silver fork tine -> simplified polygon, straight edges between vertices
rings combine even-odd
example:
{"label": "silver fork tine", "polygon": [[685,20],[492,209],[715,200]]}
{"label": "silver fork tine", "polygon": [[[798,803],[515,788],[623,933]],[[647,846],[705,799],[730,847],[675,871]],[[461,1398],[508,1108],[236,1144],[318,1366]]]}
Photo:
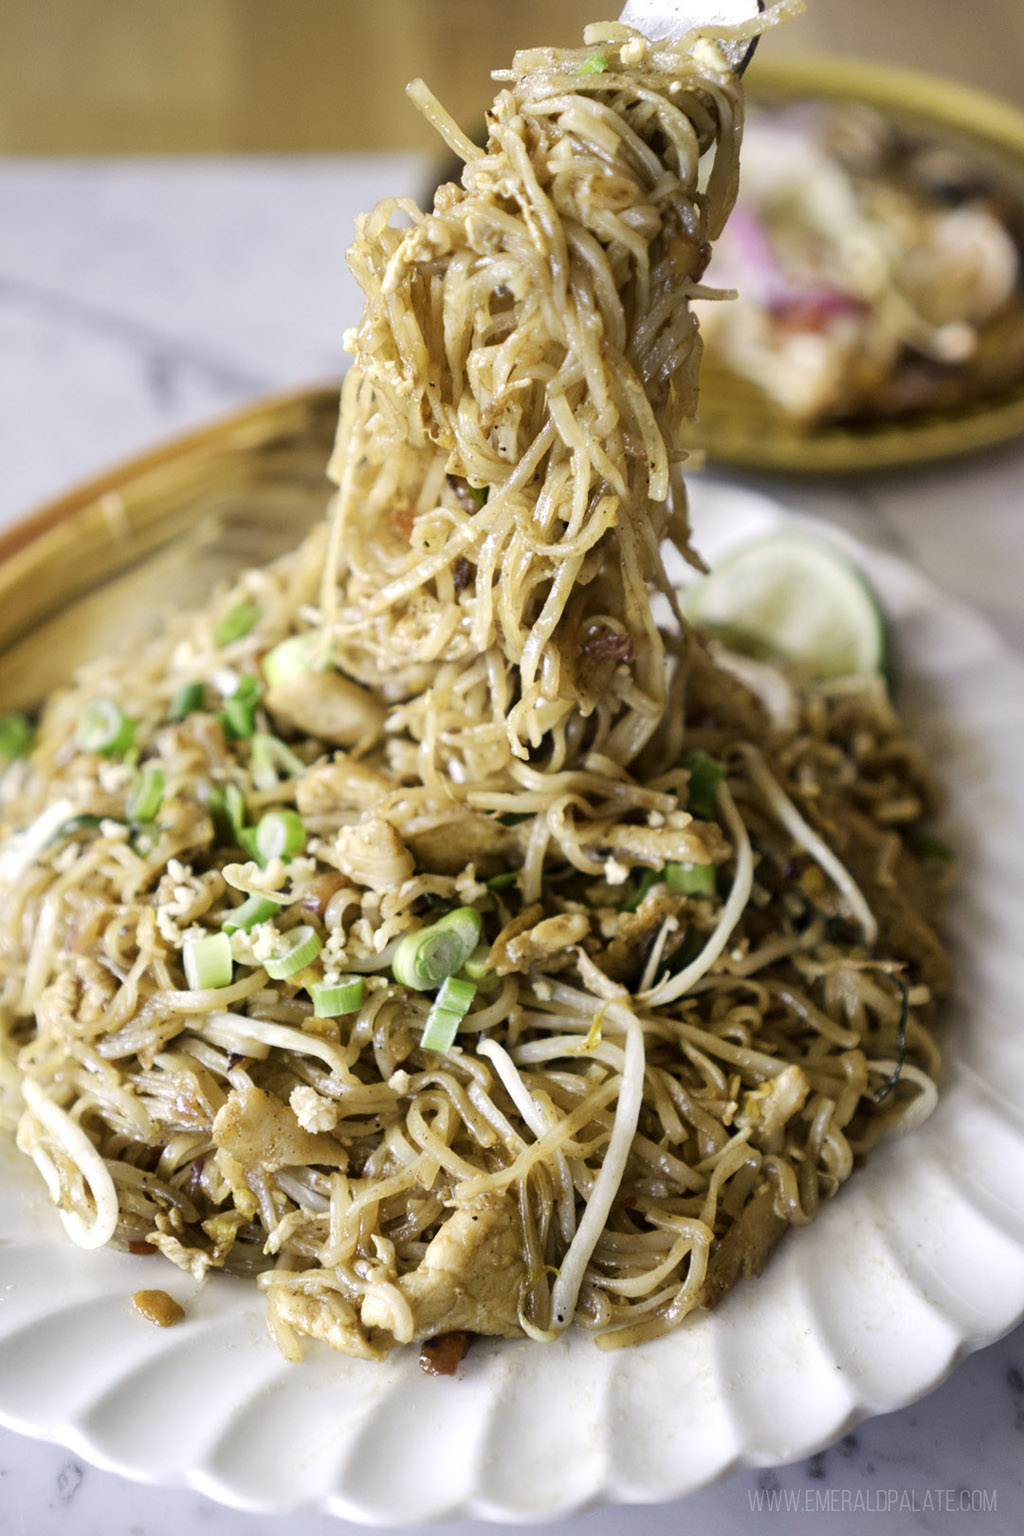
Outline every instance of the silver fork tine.
{"label": "silver fork tine", "polygon": [[[680,39],[696,27],[732,26],[750,20],[764,9],[764,0],[627,0],[619,18],[622,23],[635,28],[653,41]],[[757,44],[755,38],[731,44],[725,39],[720,44],[730,64],[738,70],[745,68]]]}

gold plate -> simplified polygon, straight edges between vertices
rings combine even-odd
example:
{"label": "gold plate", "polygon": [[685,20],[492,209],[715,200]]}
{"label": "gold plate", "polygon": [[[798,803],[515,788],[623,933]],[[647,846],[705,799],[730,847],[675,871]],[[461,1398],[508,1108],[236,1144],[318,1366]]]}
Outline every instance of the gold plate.
{"label": "gold plate", "polygon": [[[752,385],[717,367],[706,352],[702,371],[700,407],[695,431],[688,435],[687,446],[702,451],[710,463],[781,473],[842,475],[919,465],[990,448],[1024,433],[1024,380],[972,406],[893,423],[797,428]],[[971,88],[910,71],[865,61],[809,56],[775,62],[756,57],[746,78],[748,100],[757,107],[805,99],[868,104],[900,128],[962,151],[1024,204],[1024,113]]]}
{"label": "gold plate", "polygon": [[258,401],[237,413],[121,465],[65,494],[0,535],[0,708],[31,708],[83,662],[141,641],[155,632],[169,613],[198,607],[214,588],[247,567],[265,563],[293,547],[312,524],[325,514],[332,489],[325,476],[337,417],[338,385],[326,385]]}

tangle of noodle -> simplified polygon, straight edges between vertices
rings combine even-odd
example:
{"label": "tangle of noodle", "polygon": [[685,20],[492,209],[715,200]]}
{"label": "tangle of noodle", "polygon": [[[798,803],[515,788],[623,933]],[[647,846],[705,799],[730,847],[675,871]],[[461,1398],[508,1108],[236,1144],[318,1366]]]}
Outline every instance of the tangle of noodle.
{"label": "tangle of noodle", "polygon": [[[467,161],[461,184],[441,187],[431,212],[387,202],[361,221],[351,259],[367,298],[344,391],[332,471],[339,485],[329,521],[274,567],[246,573],[203,612],[174,620],[144,654],[92,664],[46,706],[32,758],[5,773],[0,871],[0,1014],[8,1111],[76,1242],[154,1248],[198,1277],[217,1266],[260,1278],[275,1338],[294,1356],[304,1334],[372,1359],[405,1342],[461,1332],[551,1338],[575,1320],[610,1348],[659,1335],[758,1268],[786,1226],[806,1224],[883,1133],[914,1125],[933,1104],[939,1057],[930,1026],[949,966],[931,925],[936,889],[913,838],[935,806],[929,778],[878,680],[823,685],[777,675],[796,723],[785,728],[679,618],[661,560],[667,538],[688,554],[678,430],[695,405],[700,343],[689,306],[734,193],[742,107],[738,83],[712,44],[650,46],[622,25],[591,28],[585,49],[519,54],[490,113],[486,147],[471,146],[420,84],[413,94]],[[432,995],[399,985],[390,968],[400,939],[458,905],[478,911],[490,966],[450,1052],[419,1044]],[[230,983],[190,989],[182,954],[251,895],[278,909],[232,943]],[[103,697],[133,720],[136,764],[82,750],[75,734],[85,708]],[[298,809],[307,841],[291,858],[258,862],[241,831],[273,808]],[[307,968],[274,982],[264,966],[298,925],[311,926],[322,947]],[[363,1003],[338,1019],[314,1017],[310,985],[360,975]],[[163,772],[162,800],[143,825],[131,815],[132,784],[147,766]],[[304,664],[268,683],[263,658],[284,639],[307,635]],[[717,877],[696,893],[673,877],[679,866],[713,867]],[[253,734],[224,703],[247,679]],[[725,776],[709,795],[695,751],[715,759]],[[253,624],[232,639],[221,623],[245,602]],[[172,704],[184,684],[202,687],[183,719]]]}

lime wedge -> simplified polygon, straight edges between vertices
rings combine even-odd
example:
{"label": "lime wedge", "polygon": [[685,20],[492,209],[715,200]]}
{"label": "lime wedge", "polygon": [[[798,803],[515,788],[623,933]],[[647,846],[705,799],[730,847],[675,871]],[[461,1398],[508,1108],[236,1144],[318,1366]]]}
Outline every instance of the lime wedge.
{"label": "lime wedge", "polygon": [[709,574],[686,589],[680,596],[685,617],[714,633],[733,648],[761,658],[777,658],[800,666],[819,679],[884,672],[888,663],[888,628],[878,600],[860,572],[829,543],[800,533],[782,532],[758,538],[726,554]]}

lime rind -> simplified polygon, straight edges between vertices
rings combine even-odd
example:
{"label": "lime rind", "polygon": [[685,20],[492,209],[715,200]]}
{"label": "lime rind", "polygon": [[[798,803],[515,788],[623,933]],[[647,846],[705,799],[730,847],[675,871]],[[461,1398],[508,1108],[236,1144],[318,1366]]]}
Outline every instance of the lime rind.
{"label": "lime rind", "polygon": [[710,573],[682,593],[683,614],[736,650],[762,658],[782,660],[820,679],[890,673],[889,627],[877,597],[862,573],[839,551],[826,541],[801,533],[784,532],[764,535],[727,553]]}

